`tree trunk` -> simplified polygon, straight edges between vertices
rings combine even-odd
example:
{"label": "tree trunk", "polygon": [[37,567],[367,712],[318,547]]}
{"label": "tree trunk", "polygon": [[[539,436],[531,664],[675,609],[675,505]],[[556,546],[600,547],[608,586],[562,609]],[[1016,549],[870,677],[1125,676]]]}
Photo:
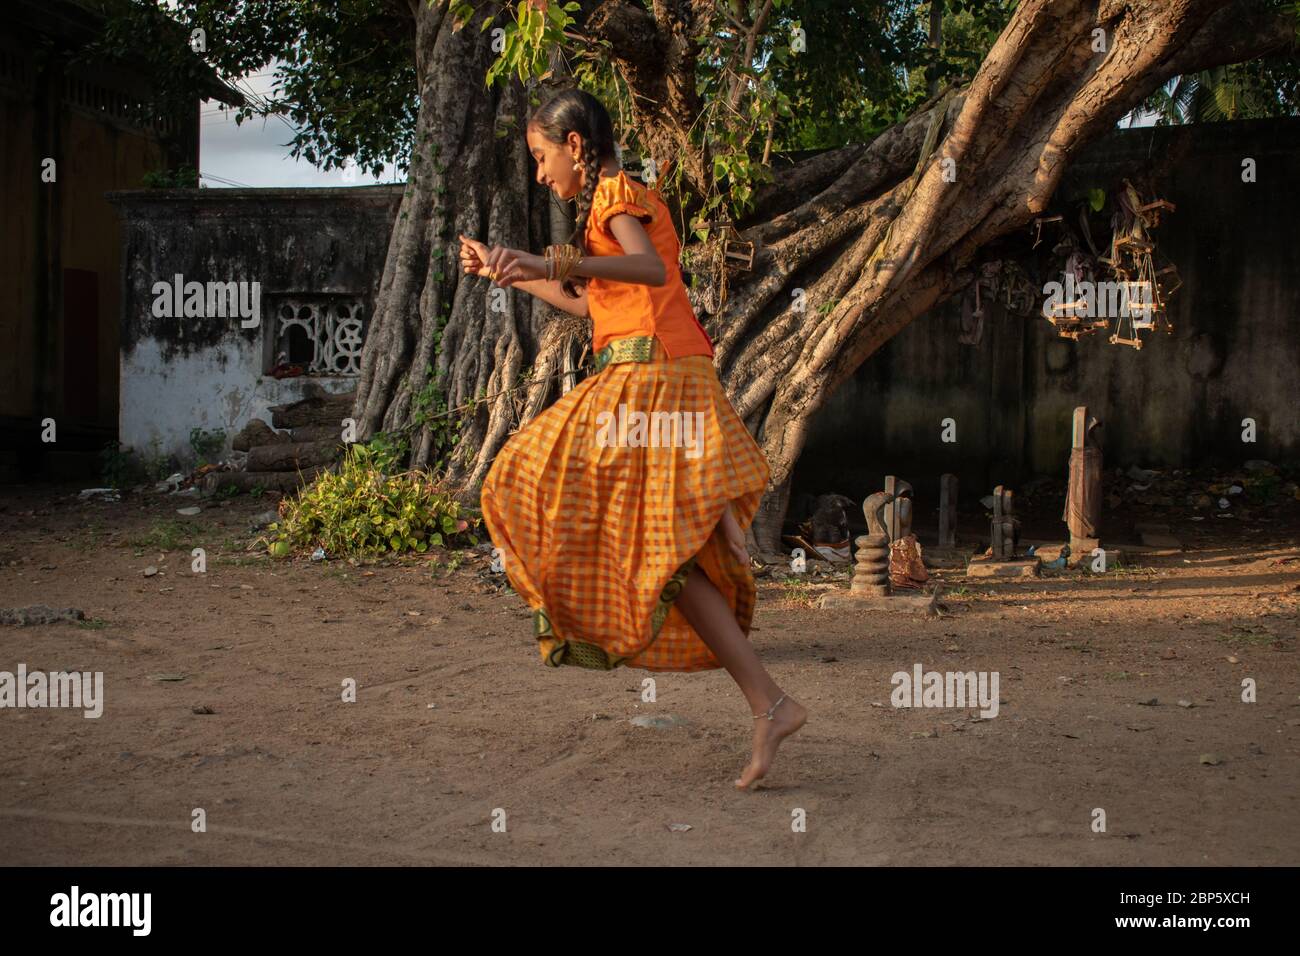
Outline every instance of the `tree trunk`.
{"label": "tree trunk", "polygon": [[[419,394],[433,384],[449,410],[484,397],[475,414],[466,417],[446,475],[465,501],[477,507],[476,491],[496,452],[511,432],[542,409],[557,392],[552,375],[570,352],[575,359],[591,326],[588,320],[563,321],[564,314],[518,290],[490,287],[486,279],[463,275],[458,264],[459,233],[493,244],[535,250],[553,241],[555,233],[572,227],[572,216],[534,183],[523,132],[527,103],[523,86],[514,80],[503,88],[485,89],[484,77],[493,59],[491,31],[480,31],[480,19],[456,32],[446,4],[411,0],[421,100],[410,174],[393,232],[365,347],[353,415],[362,442],[380,431],[409,433],[412,467],[423,468],[435,463],[443,418],[418,424]],[[530,370],[535,386],[515,392]]]}
{"label": "tree trunk", "polygon": [[[777,553],[794,470],[814,416],[860,364],[907,324],[968,284],[980,247],[1029,223],[1044,210],[1071,157],[1174,75],[1255,58],[1290,47],[1294,26],[1287,17],[1248,0],[1023,0],[972,83],[930,100],[916,114],[864,146],[845,147],[808,160],[758,194],[758,208],[741,233],[755,244],[754,270],[728,276],[725,309],[718,277],[693,268],[702,281],[691,297],[716,346],[719,374],[734,406],[766,453],[772,481],[750,533],[752,550]],[[545,320],[560,313],[522,293],[504,292],[493,310],[480,280],[459,275],[454,248],[455,232],[536,251],[553,238],[545,197],[529,186],[532,171],[523,140],[524,95],[516,83],[500,93],[483,90],[491,37],[473,25],[453,35],[443,6],[415,1],[422,100],[416,142],[438,145],[443,172],[417,161],[396,223],[365,354],[356,407],[360,437],[407,424],[428,363],[447,375],[447,405],[454,407],[486,391],[490,398],[467,423],[450,474],[471,504],[490,462],[515,425],[526,423],[559,392],[552,377],[567,368],[590,333],[589,322]],[[661,168],[679,157],[692,183],[709,167],[686,137],[696,116],[691,10],[704,5],[654,4],[651,11],[630,0],[607,0],[587,20],[589,35],[609,42],[636,104],[638,131]],[[433,435],[426,427],[417,434],[413,464],[428,464]],[[686,249],[692,263],[720,260],[716,245]],[[524,393],[492,396],[517,384],[526,369],[536,384]],[[513,119],[507,136],[493,136],[495,125]],[[435,361],[439,316],[447,322]]]}

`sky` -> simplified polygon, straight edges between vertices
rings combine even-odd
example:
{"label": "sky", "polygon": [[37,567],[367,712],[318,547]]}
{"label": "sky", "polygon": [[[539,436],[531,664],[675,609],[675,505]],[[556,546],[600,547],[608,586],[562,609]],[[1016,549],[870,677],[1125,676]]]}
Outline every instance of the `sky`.
{"label": "sky", "polygon": [[[214,188],[238,186],[261,187],[344,187],[403,181],[391,165],[377,178],[359,169],[351,169],[351,182],[344,178],[344,169],[320,170],[304,159],[293,160],[288,146],[294,135],[293,122],[286,117],[251,118],[238,125],[234,122],[234,113],[215,100],[204,100],[201,107],[200,180],[203,186]],[[235,84],[243,92],[251,91],[261,96],[271,97],[275,66],[273,62],[262,70]]]}

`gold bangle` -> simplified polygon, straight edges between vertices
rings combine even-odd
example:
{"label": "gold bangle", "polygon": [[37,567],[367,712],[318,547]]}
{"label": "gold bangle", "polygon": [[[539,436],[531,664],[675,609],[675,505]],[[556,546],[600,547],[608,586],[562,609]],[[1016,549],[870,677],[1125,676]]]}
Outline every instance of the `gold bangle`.
{"label": "gold bangle", "polygon": [[545,255],[548,279],[564,282],[568,277],[574,267],[580,262],[583,257],[581,250],[572,244],[546,246]]}
{"label": "gold bangle", "polygon": [[564,273],[566,279],[567,279],[582,257],[581,252],[576,246],[568,245],[565,250],[566,254],[566,259]]}

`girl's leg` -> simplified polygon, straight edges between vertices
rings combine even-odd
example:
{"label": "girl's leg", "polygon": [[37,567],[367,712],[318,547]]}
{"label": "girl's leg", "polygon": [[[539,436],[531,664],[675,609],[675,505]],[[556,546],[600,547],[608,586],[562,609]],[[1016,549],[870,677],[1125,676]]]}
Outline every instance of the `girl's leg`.
{"label": "girl's leg", "polygon": [[[741,629],[725,599],[698,566],[692,568],[686,584],[676,600],[678,608],[737,683],[749,704],[752,714],[764,714],[784,695],[762,665],[752,645]],[[753,721],[754,727],[751,761],[735,784],[741,790],[765,775],[782,740],[799,729],[806,719],[806,710],[787,695],[773,712],[771,721],[764,717]]]}

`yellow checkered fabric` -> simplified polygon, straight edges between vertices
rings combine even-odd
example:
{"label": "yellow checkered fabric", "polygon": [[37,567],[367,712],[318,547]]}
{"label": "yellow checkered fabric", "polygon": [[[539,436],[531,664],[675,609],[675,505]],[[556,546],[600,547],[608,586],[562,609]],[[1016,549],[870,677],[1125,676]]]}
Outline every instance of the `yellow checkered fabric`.
{"label": "yellow checkered fabric", "polygon": [[[504,569],[512,585],[534,611],[534,629],[543,663],[606,669],[621,665],[661,671],[696,671],[722,666],[674,605],[691,567],[697,563],[727,600],[745,634],[749,633],[757,594],[752,572],[732,554],[718,525],[729,502],[742,529],[751,524],[771,473],[768,464],[722,390],[710,357],[697,355],[668,359],[659,341],[652,339],[650,360],[607,361],[600,373],[586,378],[509,440],[497,456],[480,492],[484,521],[493,544],[501,549]],[[621,439],[611,444],[597,438],[620,407],[646,415],[677,412],[692,422],[692,434],[673,430],[674,442],[658,444]]]}

